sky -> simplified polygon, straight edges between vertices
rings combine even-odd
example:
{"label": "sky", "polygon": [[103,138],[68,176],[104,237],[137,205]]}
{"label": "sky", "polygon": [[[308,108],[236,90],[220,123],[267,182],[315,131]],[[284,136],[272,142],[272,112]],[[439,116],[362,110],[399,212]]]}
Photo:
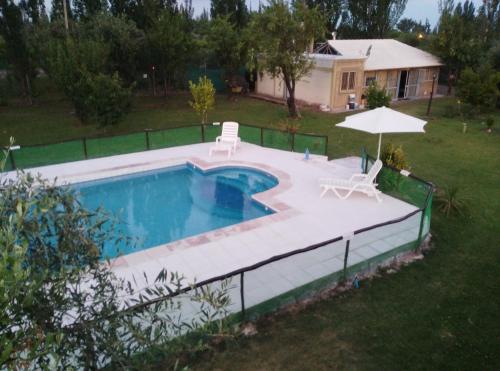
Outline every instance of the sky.
{"label": "sky", "polygon": [[[426,18],[428,18],[433,28],[436,24],[439,18],[438,7],[439,0],[408,0],[405,12],[403,16],[415,19],[424,22]],[[210,9],[210,0],[192,0],[196,15],[200,14],[203,10],[203,8]],[[254,9],[258,9],[259,0],[250,0],[246,0],[248,6]],[[477,9],[482,4],[482,0],[472,0],[475,4]],[[260,0],[264,4],[267,0]],[[458,3],[458,0],[454,1]]]}

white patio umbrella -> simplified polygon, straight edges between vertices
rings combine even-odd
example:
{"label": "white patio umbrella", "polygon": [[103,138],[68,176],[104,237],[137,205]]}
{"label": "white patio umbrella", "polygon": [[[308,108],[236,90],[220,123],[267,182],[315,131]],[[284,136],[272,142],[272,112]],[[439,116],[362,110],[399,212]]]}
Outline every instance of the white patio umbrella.
{"label": "white patio umbrella", "polygon": [[379,159],[380,155],[382,136],[383,133],[398,133],[425,132],[424,127],[427,122],[409,115],[401,113],[386,107],[382,107],[363,112],[346,117],[345,121],[335,125],[339,127],[349,128],[366,132],[373,134],[379,134],[378,150],[377,155],[377,159]]}

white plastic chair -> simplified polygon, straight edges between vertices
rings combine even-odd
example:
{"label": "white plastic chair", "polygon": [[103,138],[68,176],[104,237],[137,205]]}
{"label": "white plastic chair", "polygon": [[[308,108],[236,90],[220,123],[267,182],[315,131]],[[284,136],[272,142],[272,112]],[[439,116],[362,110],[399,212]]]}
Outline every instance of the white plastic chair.
{"label": "white plastic chair", "polygon": [[[375,196],[378,202],[383,202],[379,195],[381,192],[376,188],[377,184],[374,182],[377,175],[382,168],[382,161],[378,159],[372,166],[367,174],[353,174],[350,179],[326,178],[320,178],[319,181],[320,186],[323,190],[320,197],[323,197],[329,190],[333,191],[338,198],[342,199],[346,199],[354,192],[360,192],[370,196]],[[339,192],[339,190],[347,190],[346,194],[342,196]]]}
{"label": "white plastic chair", "polygon": [[224,122],[222,126],[222,130],[221,135],[216,138],[216,145],[225,143],[233,145],[233,152],[235,152],[237,147],[241,143],[241,139],[238,136],[239,124],[236,122]]}

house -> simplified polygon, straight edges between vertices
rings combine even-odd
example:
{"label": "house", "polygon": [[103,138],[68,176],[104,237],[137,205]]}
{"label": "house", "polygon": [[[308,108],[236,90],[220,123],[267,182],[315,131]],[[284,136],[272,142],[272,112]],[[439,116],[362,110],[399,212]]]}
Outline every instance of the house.
{"label": "house", "polygon": [[[327,106],[334,110],[346,109],[351,101],[351,107],[365,104],[363,93],[372,82],[376,82],[380,87],[384,87],[393,100],[423,97],[428,96],[432,90],[433,76],[438,76],[441,64],[438,58],[429,53],[392,39],[337,40],[333,38],[308,55],[314,62],[314,66],[307,76],[303,77],[296,85],[296,98],[307,103]],[[265,74],[257,77],[256,93],[277,98],[286,98],[286,89],[283,82]]]}

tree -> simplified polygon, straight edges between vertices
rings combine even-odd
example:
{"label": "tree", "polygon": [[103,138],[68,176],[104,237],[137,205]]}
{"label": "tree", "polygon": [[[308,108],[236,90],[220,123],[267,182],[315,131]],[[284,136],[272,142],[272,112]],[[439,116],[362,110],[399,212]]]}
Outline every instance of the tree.
{"label": "tree", "polygon": [[189,80],[189,88],[194,101],[188,102],[191,106],[200,116],[203,124],[207,123],[207,117],[209,111],[213,110],[215,103],[215,89],[211,81],[205,76],[199,78],[198,85]]}
{"label": "tree", "polygon": [[104,0],[73,0],[73,4],[74,14],[78,19],[84,20],[89,19],[94,16],[107,10],[107,2]]}
{"label": "tree", "polygon": [[69,20],[73,19],[73,14],[71,5],[70,0],[52,0],[50,17],[51,21],[64,19],[64,10],[63,1],[66,1],[66,6],[67,16]]}
{"label": "tree", "polygon": [[274,78],[278,78],[284,81],[287,93],[287,103],[290,116],[295,118],[299,116],[295,100],[295,89],[297,81],[308,73],[313,66],[313,62],[309,57],[307,51],[311,46],[315,38],[322,37],[325,32],[324,21],[318,9],[310,9],[302,2],[297,1],[290,6],[284,0],[271,0],[261,13],[256,14],[249,27],[248,36],[251,47],[250,56],[251,67],[270,74]]}
{"label": "tree", "polygon": [[213,54],[218,65],[223,68],[227,79],[228,79],[237,72],[238,68],[244,63],[245,57],[245,48],[240,33],[227,17],[219,17],[211,21],[208,37],[208,46]]}
{"label": "tree", "polygon": [[41,21],[47,17],[45,10],[45,4],[43,0],[22,0],[19,4],[31,24],[37,24]]}
{"label": "tree", "polygon": [[11,0],[0,0],[0,35],[3,39],[5,43],[5,54],[14,76],[16,80],[21,86],[23,94],[27,99],[29,104],[33,104],[33,83],[37,73],[35,59],[29,44],[28,39],[29,25],[25,24],[22,8]]}
{"label": "tree", "polygon": [[137,79],[139,67],[139,55],[145,47],[146,39],[144,32],[136,27],[135,23],[124,16],[112,16],[108,14],[100,14],[93,17],[87,22],[81,26],[85,38],[97,41],[101,41],[109,47],[109,60],[105,67],[107,73],[112,74],[117,71],[121,78],[130,84]]}
{"label": "tree", "polygon": [[441,59],[445,63],[448,70],[448,82],[449,86],[448,93],[450,93],[453,81],[461,72],[466,66],[472,66],[477,65],[483,50],[488,48],[482,41],[475,20],[475,11],[473,3],[467,0],[463,5],[459,3],[455,6],[453,0],[440,1],[440,16],[437,34],[431,45],[432,49]]}
{"label": "tree", "polygon": [[[181,302],[169,296],[187,285],[177,273],[163,270],[144,292],[136,291],[135,284],[117,278],[106,261],[101,261],[104,244],[117,243],[125,236],[114,236],[114,217],[101,210],[86,210],[79,201],[78,194],[68,188],[50,183],[43,179],[20,173],[12,180],[1,179],[2,196],[0,200],[0,278],[0,369],[77,369],[96,370],[108,365],[110,369],[128,369],[131,357],[154,347],[170,355],[189,340],[177,337],[189,331],[198,333],[201,342],[214,331],[221,331],[225,323],[218,322],[226,316],[229,302],[228,282],[223,282],[220,289],[211,290],[203,287],[192,291],[186,298],[202,306],[203,316],[199,319],[182,318],[179,314]],[[211,325],[213,320],[218,320],[216,330]]]}
{"label": "tree", "polygon": [[130,106],[133,86],[126,86],[118,74],[105,74],[106,68],[108,64],[110,51],[108,45],[100,41],[85,39],[76,39],[70,37],[61,39],[53,38],[46,44],[44,52],[44,67],[51,78],[72,102],[75,108],[76,114],[83,123],[95,123],[101,125],[116,124],[126,113]]}
{"label": "tree", "polygon": [[479,9],[477,16],[484,42],[488,44],[494,43],[500,39],[500,0],[484,0],[483,3]]}
{"label": "tree", "polygon": [[246,5],[245,0],[211,0],[210,14],[212,19],[215,19],[219,17],[227,17],[232,24],[236,26],[240,30],[247,24],[249,17],[248,9]]}
{"label": "tree", "polygon": [[410,18],[403,18],[398,22],[397,26],[398,30],[404,33],[417,33],[430,34],[431,32],[431,27],[428,19],[427,18],[424,24],[420,21],[418,22]]}
{"label": "tree", "polygon": [[326,26],[328,31],[331,32],[336,31],[337,29],[343,14],[346,0],[306,0],[307,5],[311,8],[318,7],[318,9],[323,15],[326,21]]}
{"label": "tree", "polygon": [[394,27],[402,15],[406,7],[407,0],[348,0],[340,28],[341,33],[344,37],[361,38],[384,38]]}
{"label": "tree", "polygon": [[496,71],[489,67],[483,67],[477,72],[468,67],[462,73],[457,85],[457,97],[461,99],[461,101],[477,112],[482,111],[486,111],[494,109],[498,105],[500,98],[500,72]]}
{"label": "tree", "polygon": [[158,66],[163,81],[164,95],[167,95],[169,82],[174,81],[178,74],[185,69],[190,56],[190,52],[193,45],[192,37],[189,31],[189,25],[188,21],[184,15],[177,11],[164,10],[154,22],[148,33],[149,42],[152,50],[152,54],[155,66]]}

